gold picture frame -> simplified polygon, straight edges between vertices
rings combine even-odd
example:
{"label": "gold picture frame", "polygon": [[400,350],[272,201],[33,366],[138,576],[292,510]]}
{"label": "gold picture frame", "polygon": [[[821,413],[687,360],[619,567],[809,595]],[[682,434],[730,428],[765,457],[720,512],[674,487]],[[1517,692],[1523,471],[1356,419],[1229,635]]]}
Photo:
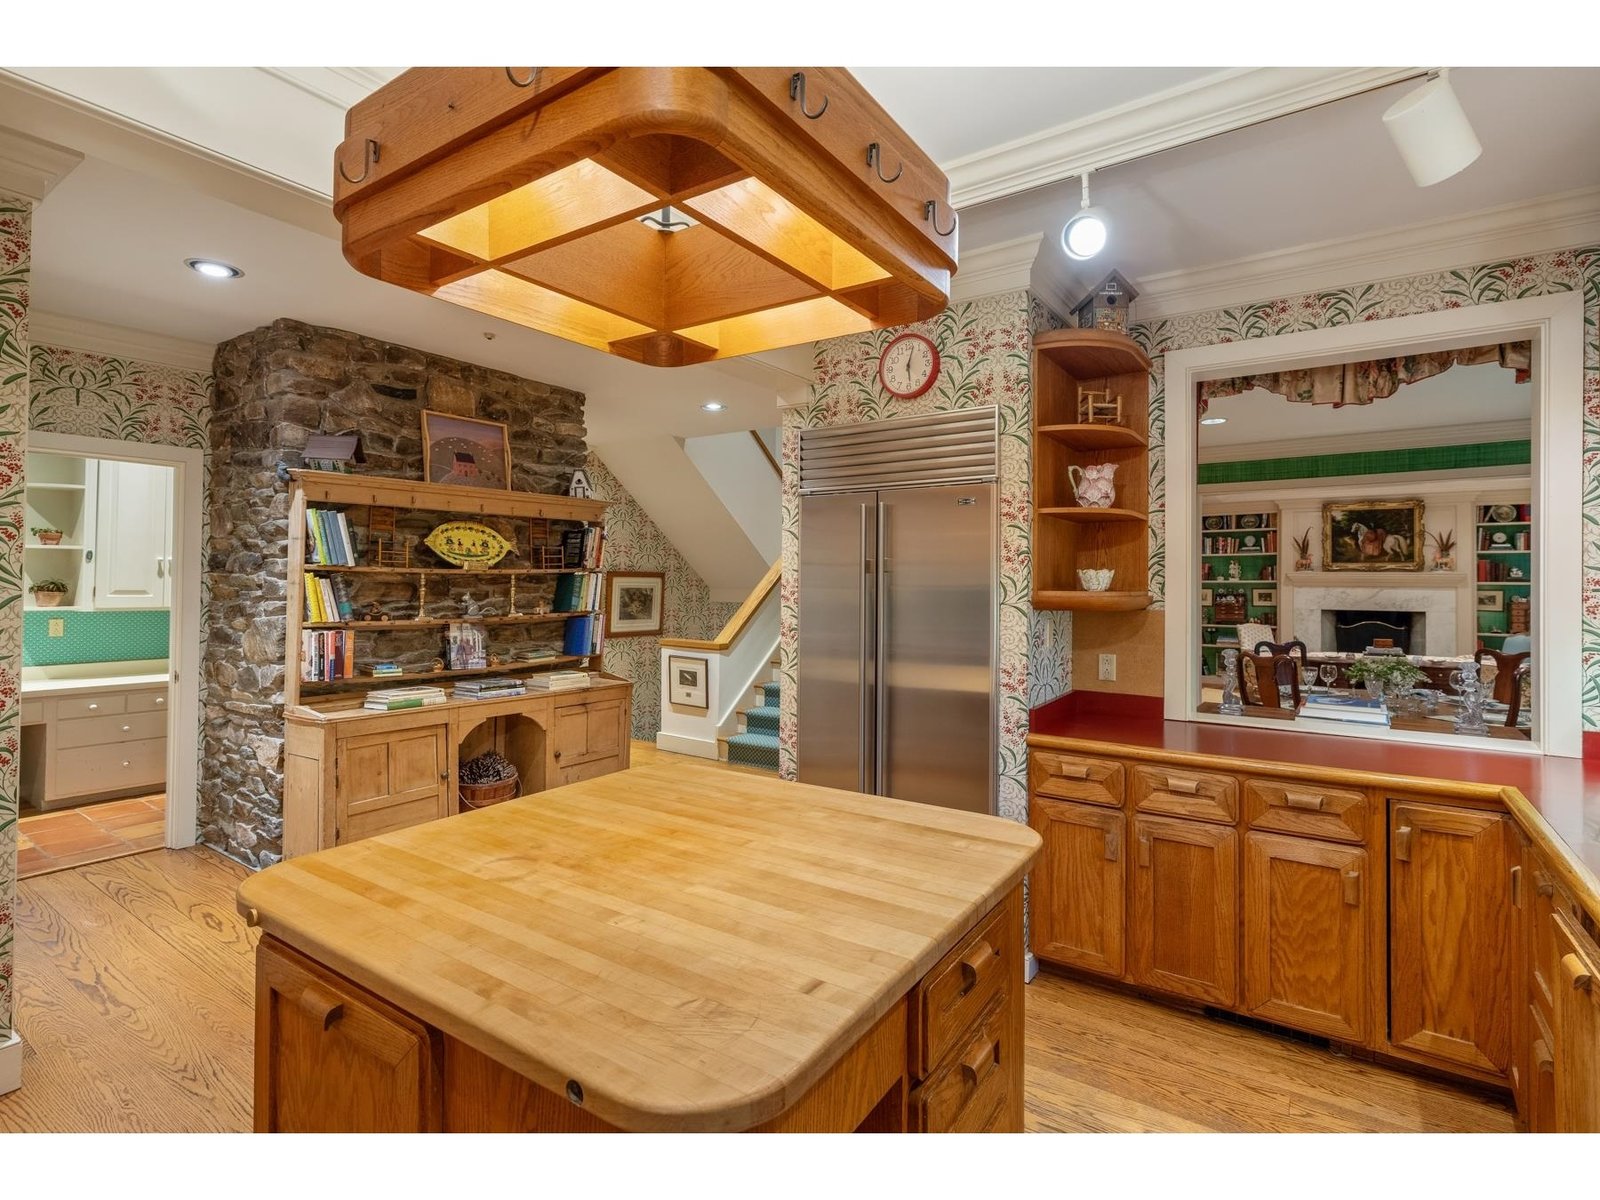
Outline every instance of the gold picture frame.
{"label": "gold picture frame", "polygon": [[1380,500],[1325,503],[1322,507],[1322,571],[1402,571],[1419,572],[1423,570],[1424,501],[1418,499]]}

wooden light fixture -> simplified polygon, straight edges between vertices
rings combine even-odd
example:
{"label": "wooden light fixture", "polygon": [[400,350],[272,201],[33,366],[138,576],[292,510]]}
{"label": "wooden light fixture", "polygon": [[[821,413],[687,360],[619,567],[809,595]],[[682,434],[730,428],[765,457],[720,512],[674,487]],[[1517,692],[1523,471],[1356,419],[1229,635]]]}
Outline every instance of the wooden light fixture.
{"label": "wooden light fixture", "polygon": [[334,202],[348,262],[371,276],[652,366],[675,367],[932,317],[946,306],[958,247],[947,179],[847,71],[836,68],[512,68],[413,68],[350,109],[335,160]]}

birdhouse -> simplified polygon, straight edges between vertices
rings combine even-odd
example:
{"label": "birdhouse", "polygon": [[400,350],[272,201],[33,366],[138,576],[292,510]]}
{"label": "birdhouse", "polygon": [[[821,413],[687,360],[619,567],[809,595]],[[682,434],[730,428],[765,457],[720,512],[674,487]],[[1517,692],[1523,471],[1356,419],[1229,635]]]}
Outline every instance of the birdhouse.
{"label": "birdhouse", "polygon": [[309,436],[302,455],[306,467],[316,470],[353,473],[355,464],[362,464],[366,462],[359,434],[349,432],[344,434],[332,435],[317,434]]}
{"label": "birdhouse", "polygon": [[1079,328],[1097,328],[1126,333],[1131,323],[1131,303],[1139,293],[1119,272],[1112,271],[1071,311]]}
{"label": "birdhouse", "polygon": [[576,498],[589,498],[593,496],[592,486],[586,472],[581,468],[575,470],[569,489],[569,496]]}

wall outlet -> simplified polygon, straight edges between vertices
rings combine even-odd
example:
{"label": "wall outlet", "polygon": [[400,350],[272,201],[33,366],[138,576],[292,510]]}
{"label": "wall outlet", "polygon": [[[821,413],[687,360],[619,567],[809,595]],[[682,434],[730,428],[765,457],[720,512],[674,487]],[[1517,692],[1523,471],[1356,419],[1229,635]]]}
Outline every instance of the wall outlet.
{"label": "wall outlet", "polygon": [[1116,681],[1116,656],[1112,654],[1099,654],[1098,659],[1098,680],[1103,681]]}
{"label": "wall outlet", "polygon": [[65,622],[64,618],[57,617],[48,619],[47,633],[49,638],[55,638],[64,637],[65,631]]}

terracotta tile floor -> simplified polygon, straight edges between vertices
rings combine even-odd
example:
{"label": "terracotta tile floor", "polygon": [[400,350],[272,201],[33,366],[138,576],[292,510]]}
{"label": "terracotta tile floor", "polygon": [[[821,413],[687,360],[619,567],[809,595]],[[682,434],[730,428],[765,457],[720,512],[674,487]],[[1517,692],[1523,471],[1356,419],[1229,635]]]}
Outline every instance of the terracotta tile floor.
{"label": "terracotta tile floor", "polygon": [[163,847],[165,843],[166,794],[160,794],[103,802],[60,811],[22,816],[18,824],[19,835],[17,865],[19,878],[27,878]]}

